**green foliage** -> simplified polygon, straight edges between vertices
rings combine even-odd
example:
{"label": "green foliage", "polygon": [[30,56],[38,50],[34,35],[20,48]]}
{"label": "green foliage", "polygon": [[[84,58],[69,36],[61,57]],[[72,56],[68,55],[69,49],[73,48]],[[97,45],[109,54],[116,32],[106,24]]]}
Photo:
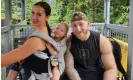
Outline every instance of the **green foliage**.
{"label": "green foliage", "polygon": [[129,0],[121,0],[123,1],[119,0],[114,1],[116,0],[112,0],[111,3],[111,7],[110,20],[111,18],[110,22],[114,24],[119,24],[126,25],[126,27],[129,23]]}
{"label": "green foliage", "polygon": [[[54,15],[52,14],[51,20],[55,21],[53,23],[57,23],[61,21],[67,21],[65,22],[70,23],[71,16],[73,12],[77,11],[81,11],[85,13],[91,22],[104,22],[104,0],[56,0],[56,4],[53,9],[52,12],[53,14],[54,12]],[[129,17],[128,12],[129,14],[129,0],[111,0],[111,9],[110,18],[111,18],[110,22],[114,24],[117,24],[128,25],[128,21]],[[50,22],[52,23],[52,21]],[[63,14],[65,15],[62,15]],[[54,17],[55,16],[57,17]]]}
{"label": "green foliage", "polygon": [[[54,16],[59,16],[59,17],[55,19],[59,19],[55,21],[59,22],[62,21],[67,21],[65,22],[70,23],[71,16],[73,13],[73,12],[77,11],[81,11],[85,13],[90,20],[90,21],[95,22],[100,21],[98,22],[102,22],[104,21],[103,18],[103,4],[102,6],[100,5],[104,3],[99,0],[95,0],[95,2],[92,0],[67,0],[61,1],[63,0],[57,0],[55,7],[57,7],[52,11],[58,14]],[[93,4],[95,5],[92,5]],[[93,16],[94,15],[96,16]]]}
{"label": "green foliage", "polygon": [[1,13],[1,19],[5,19],[5,14],[3,13]]}
{"label": "green foliage", "polygon": [[1,0],[1,13],[4,13],[5,11],[5,7],[4,4],[5,6],[4,0]]}
{"label": "green foliage", "polygon": [[4,3],[5,5],[4,0],[1,0],[1,19],[5,19],[5,13],[4,15],[5,11],[5,8]]}
{"label": "green foliage", "polygon": [[[103,24],[104,20],[104,0],[56,0],[56,4],[55,5],[51,5],[52,10],[51,15],[49,21],[50,24],[62,22],[60,21],[66,21],[64,22],[70,23],[72,13],[76,11],[81,11],[85,13],[90,21],[93,22],[102,22]],[[129,20],[128,22],[129,17],[128,12],[129,14],[129,0],[111,0],[111,7],[110,11],[111,9],[110,16],[110,23],[117,24],[126,25],[127,27]],[[12,18],[18,20],[22,20],[21,11],[21,9],[20,0],[14,0],[10,1],[12,2]],[[31,10],[33,5],[37,2],[41,0],[25,0],[27,1],[26,4],[26,19],[29,24],[30,22]],[[6,18],[4,16],[5,11],[4,4],[4,0],[1,0],[1,9],[2,15],[1,13],[2,19]],[[43,0],[46,1],[50,1],[48,0]]]}
{"label": "green foliage", "polygon": [[21,4],[20,0],[13,0],[11,1],[12,9],[11,7],[12,12],[11,10],[12,14],[12,21],[11,19],[12,24],[15,24],[21,21],[22,21],[22,14],[21,10],[21,6],[20,2]]}

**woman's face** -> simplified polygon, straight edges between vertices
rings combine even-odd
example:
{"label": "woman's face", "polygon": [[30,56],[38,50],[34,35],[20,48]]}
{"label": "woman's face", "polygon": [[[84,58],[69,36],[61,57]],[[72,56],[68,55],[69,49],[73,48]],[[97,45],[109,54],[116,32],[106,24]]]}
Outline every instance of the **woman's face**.
{"label": "woman's face", "polygon": [[56,28],[54,32],[54,36],[58,38],[64,38],[62,37],[66,36],[66,31],[67,33],[66,28],[67,27],[63,24],[59,24]]}
{"label": "woman's face", "polygon": [[42,7],[38,6],[34,6],[32,9],[32,13],[31,17],[32,25],[36,27],[38,27],[46,25],[46,20],[47,22],[48,18],[45,13],[45,11]]}

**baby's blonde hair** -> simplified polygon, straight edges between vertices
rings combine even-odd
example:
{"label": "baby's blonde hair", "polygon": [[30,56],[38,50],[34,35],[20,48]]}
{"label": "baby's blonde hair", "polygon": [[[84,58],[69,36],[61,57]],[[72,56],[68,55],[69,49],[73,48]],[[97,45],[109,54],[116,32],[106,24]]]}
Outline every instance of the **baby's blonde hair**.
{"label": "baby's blonde hair", "polygon": [[66,31],[66,35],[67,35],[69,28],[68,24],[64,22],[60,22],[59,24],[63,24],[65,27]]}

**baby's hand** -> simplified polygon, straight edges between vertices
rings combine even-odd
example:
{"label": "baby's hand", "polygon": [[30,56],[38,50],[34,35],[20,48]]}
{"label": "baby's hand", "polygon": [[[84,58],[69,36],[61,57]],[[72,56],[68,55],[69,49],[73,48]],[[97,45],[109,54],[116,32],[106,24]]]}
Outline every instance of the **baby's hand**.
{"label": "baby's hand", "polygon": [[51,54],[54,56],[57,54],[55,50],[51,44],[50,43],[46,43],[46,46]]}
{"label": "baby's hand", "polygon": [[52,45],[51,44],[47,42],[46,45],[46,46],[48,49],[52,49]]}

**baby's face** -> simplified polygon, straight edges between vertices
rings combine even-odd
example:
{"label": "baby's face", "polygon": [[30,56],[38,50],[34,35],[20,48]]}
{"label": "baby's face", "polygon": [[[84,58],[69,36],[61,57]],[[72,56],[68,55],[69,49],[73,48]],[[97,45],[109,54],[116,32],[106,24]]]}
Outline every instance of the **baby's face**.
{"label": "baby's face", "polygon": [[63,24],[59,24],[56,28],[54,32],[54,36],[58,38],[64,38],[62,37],[66,36],[66,31],[67,33],[66,28],[67,27]]}

